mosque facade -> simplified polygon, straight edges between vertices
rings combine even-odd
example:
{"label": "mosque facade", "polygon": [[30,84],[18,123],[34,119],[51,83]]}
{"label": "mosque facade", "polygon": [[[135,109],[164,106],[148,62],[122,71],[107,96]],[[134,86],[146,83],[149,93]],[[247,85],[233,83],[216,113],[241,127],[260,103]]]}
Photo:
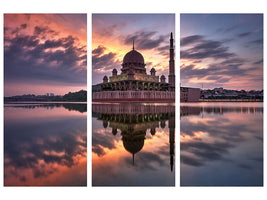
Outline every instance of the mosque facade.
{"label": "mosque facade", "polygon": [[164,75],[158,76],[156,75],[156,71],[154,67],[152,67],[148,75],[146,71],[146,66],[143,55],[136,50],[135,50],[133,42],[133,49],[124,56],[121,71],[119,75],[117,69],[113,69],[112,74],[109,78],[105,75],[103,78],[103,82],[93,86],[93,90],[92,99],[95,102],[115,102],[126,101],[149,102],[175,102],[175,70],[174,55],[173,36],[171,32],[170,38],[169,69],[168,82],[166,82],[166,78]]}

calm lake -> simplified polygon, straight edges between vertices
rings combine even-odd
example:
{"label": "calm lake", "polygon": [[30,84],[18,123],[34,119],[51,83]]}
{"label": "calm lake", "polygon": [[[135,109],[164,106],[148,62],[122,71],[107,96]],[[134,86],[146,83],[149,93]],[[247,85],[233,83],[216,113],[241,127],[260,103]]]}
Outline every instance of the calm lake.
{"label": "calm lake", "polygon": [[223,102],[213,103],[181,103],[180,108],[180,158],[181,186],[263,186],[263,103],[227,103]]}
{"label": "calm lake", "polygon": [[104,104],[92,103],[92,152],[92,182],[93,186],[175,186],[174,147],[175,121],[175,108],[174,104],[116,103],[108,103]]}
{"label": "calm lake", "polygon": [[32,103],[30,104],[5,104],[4,111],[4,186],[87,186],[87,180],[87,104],[53,103]]}

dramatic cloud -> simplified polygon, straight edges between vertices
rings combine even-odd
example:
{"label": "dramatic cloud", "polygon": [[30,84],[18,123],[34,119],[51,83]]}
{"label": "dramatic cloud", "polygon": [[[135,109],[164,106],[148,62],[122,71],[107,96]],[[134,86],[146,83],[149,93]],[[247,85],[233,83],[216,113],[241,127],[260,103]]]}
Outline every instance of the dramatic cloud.
{"label": "dramatic cloud", "polygon": [[[139,31],[127,36],[124,41],[124,43],[128,45],[133,44],[133,40],[135,44],[135,45],[139,50],[143,50],[155,48],[160,46],[164,41],[166,37],[166,36],[159,35],[161,36],[157,36],[156,35],[158,33],[154,31],[152,32],[149,32]],[[156,36],[156,38],[154,37]]]}
{"label": "dramatic cloud", "polygon": [[[5,15],[5,23],[4,52],[5,82],[6,86],[9,84],[19,83],[24,84],[35,84],[67,85],[81,85],[86,84],[87,52],[86,46],[81,39],[77,37],[70,32],[67,32],[49,24],[50,23],[44,23],[44,25],[38,25],[34,26],[35,21],[28,21],[15,27],[11,20],[13,17],[17,17],[20,21],[24,21],[23,15]],[[54,18],[53,15],[37,15],[37,16]]]}
{"label": "dramatic cloud", "polygon": [[34,35],[37,35],[44,34],[42,35],[47,34],[51,34],[55,35],[59,34],[57,33],[53,30],[52,30],[47,26],[45,27],[35,26],[34,31]]}
{"label": "dramatic cloud", "polygon": [[263,88],[263,77],[259,75],[262,74],[262,66],[263,46],[262,15],[222,15],[208,15],[206,16],[199,14],[192,15],[188,14],[181,15],[181,36],[180,40],[181,48],[180,54],[181,62],[181,82],[183,86],[198,87],[205,82],[205,88],[213,89],[215,87],[222,87],[228,89],[243,89],[248,90],[255,89],[257,90]]}
{"label": "dramatic cloud", "polygon": [[[186,44],[190,44],[198,42],[195,46],[186,50],[181,50],[180,54],[180,58],[183,59],[200,59],[211,58],[218,59],[227,58],[235,56],[235,54],[231,52],[229,52],[229,48],[224,46],[222,42],[218,41],[208,40],[202,40],[203,36],[189,36],[190,37],[182,38],[181,40],[182,46],[185,46]],[[192,37],[194,38],[191,42],[190,39]]]}
{"label": "dramatic cloud", "polygon": [[78,48],[74,45],[76,39],[71,36],[54,40],[46,39],[45,41],[41,42],[39,38],[33,35],[19,35],[13,38],[6,38],[4,42],[9,44],[5,48],[5,80],[11,81],[14,80],[28,80],[37,81],[42,80],[44,81],[49,80],[53,80],[57,82],[70,83],[86,83],[86,64],[86,56],[85,51],[86,47]]}
{"label": "dramatic cloud", "polygon": [[120,66],[121,62],[120,62],[116,59],[116,55],[118,54],[110,52],[106,54],[104,52],[106,49],[106,47],[100,45],[95,49],[93,49],[92,54],[92,60],[93,70],[96,70],[101,69],[101,71],[106,71],[110,70],[114,68],[118,68]]}
{"label": "dramatic cloud", "polygon": [[182,46],[183,46],[194,43],[202,41],[203,37],[204,36],[198,35],[193,35],[191,36],[185,37],[181,39],[180,44]]}
{"label": "dramatic cloud", "polygon": [[251,32],[246,32],[236,35],[241,38],[244,37],[248,36],[253,33]]}

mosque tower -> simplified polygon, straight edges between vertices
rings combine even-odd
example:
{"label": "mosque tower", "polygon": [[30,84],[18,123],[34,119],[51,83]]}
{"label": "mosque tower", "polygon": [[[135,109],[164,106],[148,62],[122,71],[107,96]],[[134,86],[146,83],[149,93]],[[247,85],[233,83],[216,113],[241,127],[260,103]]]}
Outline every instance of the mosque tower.
{"label": "mosque tower", "polygon": [[175,69],[174,56],[174,52],[173,39],[173,35],[171,31],[170,44],[170,53],[169,68],[169,83],[171,86],[175,86],[175,71],[174,67]]}

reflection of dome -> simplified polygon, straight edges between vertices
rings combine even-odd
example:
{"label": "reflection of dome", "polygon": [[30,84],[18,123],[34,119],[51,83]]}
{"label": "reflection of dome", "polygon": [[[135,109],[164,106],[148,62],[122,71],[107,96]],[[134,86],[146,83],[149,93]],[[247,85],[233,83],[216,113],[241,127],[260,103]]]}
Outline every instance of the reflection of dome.
{"label": "reflection of dome", "polygon": [[144,144],[144,140],[142,139],[140,140],[123,140],[123,144],[125,149],[129,152],[133,154],[135,154],[141,150],[143,148]]}
{"label": "reflection of dome", "polygon": [[142,54],[135,50],[133,50],[129,52],[124,56],[123,60],[123,64],[134,63],[140,64],[144,64],[144,59],[142,55]]}
{"label": "reflection of dome", "polygon": [[125,149],[133,155],[133,165],[134,163],[134,154],[142,150],[141,149],[143,148],[144,144],[145,137],[145,133],[143,134],[127,134],[123,135],[122,141],[123,139],[123,145]]}

